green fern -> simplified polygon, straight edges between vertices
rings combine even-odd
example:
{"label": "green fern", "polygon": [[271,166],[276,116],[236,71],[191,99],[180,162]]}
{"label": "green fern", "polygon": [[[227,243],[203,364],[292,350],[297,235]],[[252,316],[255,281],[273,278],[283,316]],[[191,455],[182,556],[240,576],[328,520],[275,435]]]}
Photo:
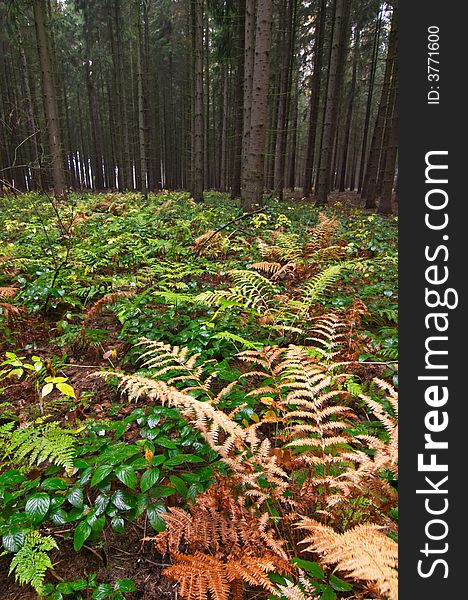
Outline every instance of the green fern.
{"label": "green fern", "polygon": [[268,279],[256,271],[244,269],[245,270],[230,270],[229,274],[234,284],[229,290],[216,290],[203,292],[194,297],[194,301],[199,304],[203,304],[209,306],[219,306],[223,308],[227,308],[233,306],[237,306],[246,311],[257,311],[261,313],[269,310],[274,303],[274,297],[278,292],[277,287]]}
{"label": "green fern", "polygon": [[301,300],[293,300],[288,303],[288,307],[296,311],[300,316],[304,316],[310,309],[313,304],[323,299],[328,289],[339,280],[344,271],[355,265],[353,262],[348,261],[339,264],[333,265],[325,269],[315,276],[309,279],[299,291]]}
{"label": "green fern", "polygon": [[21,585],[30,584],[40,596],[42,594],[44,578],[47,570],[53,567],[51,560],[47,552],[58,547],[54,539],[50,536],[42,536],[37,530],[31,530],[26,533],[24,543],[18,552],[14,556],[10,565],[9,576],[14,570],[15,574],[15,578]]}
{"label": "green fern", "polygon": [[68,474],[73,471],[73,459],[75,455],[74,446],[74,432],[61,428],[59,424],[55,422],[44,424],[37,424],[26,427],[13,429],[13,424],[9,423],[0,427],[0,464],[8,463],[18,465],[36,466],[46,461],[64,468]]}

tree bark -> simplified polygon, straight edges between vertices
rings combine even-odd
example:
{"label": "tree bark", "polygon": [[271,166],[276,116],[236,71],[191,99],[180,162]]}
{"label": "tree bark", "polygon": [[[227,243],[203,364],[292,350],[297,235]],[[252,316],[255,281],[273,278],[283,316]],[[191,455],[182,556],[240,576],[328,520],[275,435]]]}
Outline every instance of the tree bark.
{"label": "tree bark", "polygon": [[392,20],[384,79],[376,123],[374,129],[369,157],[361,193],[361,197],[366,199],[365,207],[370,209],[376,207],[376,191],[380,157],[382,148],[382,144],[384,133],[386,116],[391,97],[391,89],[393,74],[396,66],[397,44],[398,10],[398,1],[394,0],[394,4]]}
{"label": "tree bark", "polygon": [[250,212],[262,205],[262,201],[264,181],[264,159],[266,135],[268,95],[271,41],[272,17],[272,0],[258,0],[255,46],[255,56],[253,72],[253,83],[251,103],[249,145],[245,170],[245,181],[242,192],[242,207],[244,211]]}
{"label": "tree bark", "polygon": [[350,5],[350,0],[336,0],[333,35],[330,62],[330,68],[323,133],[322,154],[318,176],[316,200],[316,206],[324,206],[327,201],[328,194],[330,190],[332,158],[333,158],[333,150],[336,128],[336,120],[338,104],[338,97],[341,83],[340,78],[340,63],[342,63],[342,54],[344,50],[343,32],[346,28]]}
{"label": "tree bark", "polygon": [[291,78],[292,80],[291,66],[293,57],[295,21],[297,0],[287,0],[286,15],[285,21],[286,31],[284,38],[279,102],[275,154],[275,169],[274,182],[275,194],[279,199],[283,199],[283,194],[285,175],[286,152],[288,128],[290,98],[291,96]]}
{"label": "tree bark", "polygon": [[193,145],[192,168],[193,175],[192,186],[192,196],[196,202],[203,202],[204,170],[204,119],[203,112],[204,108],[203,99],[203,0],[192,0],[192,5],[194,25],[194,96]]}
{"label": "tree bark", "polygon": [[322,68],[323,60],[323,47],[325,31],[326,13],[326,0],[321,0],[319,11],[317,18],[317,23],[314,46],[314,68],[312,77],[310,103],[309,106],[309,118],[308,137],[305,164],[305,173],[304,178],[303,193],[306,198],[311,195],[316,142],[317,126],[319,106]]}
{"label": "tree bark", "polygon": [[45,3],[41,0],[33,0],[34,15],[38,49],[41,67],[42,79],[42,87],[49,143],[52,159],[52,169],[54,192],[56,196],[63,196],[65,192],[65,176],[63,166],[63,162],[59,120],[56,94],[52,70],[46,26]]}
{"label": "tree bark", "polygon": [[357,66],[360,44],[360,33],[357,29],[355,36],[355,42],[353,56],[352,76],[348,98],[347,110],[346,114],[345,133],[343,143],[343,153],[342,157],[340,178],[339,185],[339,191],[344,193],[346,185],[346,180],[348,156],[353,110],[354,100],[356,88],[357,72]]}

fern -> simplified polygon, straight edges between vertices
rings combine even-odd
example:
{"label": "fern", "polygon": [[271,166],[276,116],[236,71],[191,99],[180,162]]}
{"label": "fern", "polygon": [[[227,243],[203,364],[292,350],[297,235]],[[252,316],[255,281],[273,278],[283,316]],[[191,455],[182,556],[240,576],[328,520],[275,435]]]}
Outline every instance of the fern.
{"label": "fern", "polygon": [[262,240],[258,240],[258,246],[262,256],[271,259],[277,259],[284,262],[296,262],[300,260],[302,255],[302,247],[297,234],[291,233],[273,232],[273,243],[268,243]]}
{"label": "fern", "polygon": [[398,547],[397,543],[382,533],[380,527],[366,524],[357,526],[343,533],[337,533],[330,527],[319,523],[311,519],[304,518],[297,524],[298,528],[307,530],[309,536],[301,542],[308,545],[303,551],[319,553],[321,562],[327,565],[336,564],[338,569],[346,572],[356,579],[375,584],[380,593],[391,600],[397,600],[398,592],[397,566],[398,562]]}
{"label": "fern", "polygon": [[279,292],[270,280],[253,270],[232,270],[229,273],[235,285],[231,292],[234,298],[241,300],[247,308],[266,309],[272,304],[273,296]]}
{"label": "fern", "polygon": [[330,266],[322,271],[317,275],[311,278],[297,291],[301,299],[288,302],[289,307],[297,312],[299,316],[305,316],[309,311],[313,304],[321,300],[323,300],[328,289],[339,280],[344,271],[348,269],[356,263],[346,262]]}
{"label": "fern", "polygon": [[319,214],[318,224],[314,227],[310,233],[311,239],[304,249],[307,251],[317,251],[329,247],[335,238],[340,227],[340,223],[337,218],[329,217],[323,213]]}
{"label": "fern", "polygon": [[0,430],[0,455],[3,465],[8,463],[19,465],[35,466],[47,461],[63,468],[70,474],[73,470],[73,460],[75,455],[74,446],[75,441],[73,431],[61,428],[59,424],[55,422],[44,424],[37,424],[12,430],[11,424],[4,425]]}
{"label": "fern", "polygon": [[189,505],[188,510],[171,507],[165,515],[166,530],[153,538],[158,549],[162,554],[170,553],[176,563],[164,571],[166,576],[179,582],[181,596],[187,598],[228,600],[230,588],[239,595],[243,582],[275,593],[275,588],[265,574],[270,571],[288,571],[289,567],[283,546],[268,523],[268,514],[259,516],[245,504],[241,497],[236,497],[226,480],[219,479],[216,485],[197,497],[196,503]]}
{"label": "fern", "polygon": [[342,348],[345,337],[345,333],[346,324],[343,316],[336,312],[330,312],[317,319],[313,327],[309,332],[308,341],[315,342],[314,348],[314,352],[318,353],[322,358],[322,362],[329,367],[335,366],[336,359]]}
{"label": "fern", "polygon": [[110,293],[105,295],[101,299],[94,303],[92,307],[88,310],[84,316],[83,322],[85,323],[90,320],[94,317],[101,313],[104,308],[115,303],[122,298],[133,296],[135,295],[135,291],[127,290],[125,291],[119,291]]}
{"label": "fern", "polygon": [[40,596],[42,592],[45,575],[48,569],[52,569],[53,565],[47,552],[58,547],[54,539],[50,536],[42,536],[37,530],[29,530],[26,533],[23,545],[13,558],[10,565],[9,574],[15,571],[15,578],[21,585],[30,584]]}

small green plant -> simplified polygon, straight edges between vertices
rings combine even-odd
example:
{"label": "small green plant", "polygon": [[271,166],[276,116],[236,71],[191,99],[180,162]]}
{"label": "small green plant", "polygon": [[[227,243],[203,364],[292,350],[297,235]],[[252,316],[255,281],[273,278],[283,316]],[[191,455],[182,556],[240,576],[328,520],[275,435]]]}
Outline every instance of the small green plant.
{"label": "small green plant", "polygon": [[84,600],[84,598],[91,598],[94,600],[125,600],[127,593],[132,593],[136,591],[136,585],[132,580],[124,578],[116,581],[114,585],[107,583],[98,583],[96,573],[91,573],[88,578],[84,578],[70,581],[62,582],[58,584],[45,584],[43,587],[43,595],[48,600],[64,600],[67,596],[71,600]]}

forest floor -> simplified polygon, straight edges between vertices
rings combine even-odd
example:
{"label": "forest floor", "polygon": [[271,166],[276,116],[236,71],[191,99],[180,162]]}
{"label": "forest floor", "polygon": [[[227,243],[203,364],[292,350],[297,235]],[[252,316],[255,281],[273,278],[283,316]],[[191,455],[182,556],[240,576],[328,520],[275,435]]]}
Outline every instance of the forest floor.
{"label": "forest floor", "polygon": [[[348,361],[346,388],[357,399],[360,393],[383,399],[373,382],[375,376],[397,387],[397,217],[381,217],[362,208],[356,194],[334,194],[322,213],[292,194],[282,202],[268,200],[264,212],[235,221],[240,211],[224,194],[207,193],[205,205],[196,205],[186,194],[166,192],[144,199],[138,194],[71,195],[69,204],[55,203],[52,199],[31,194],[0,199],[0,489],[4,505],[0,514],[0,532],[7,552],[0,558],[0,598],[7,600],[37,598],[37,589],[15,583],[15,574],[8,576],[13,553],[22,547],[11,541],[15,535],[37,528],[45,536],[51,535],[58,545],[49,552],[52,568],[44,569],[46,586],[42,589],[51,600],[66,598],[176,599],[177,583],[161,574],[171,557],[162,555],[153,542],[142,539],[156,535],[161,528],[161,513],[172,506],[185,507],[214,482],[220,468],[212,449],[193,431],[177,413],[156,407],[148,417],[148,402],[135,398],[131,401],[117,386],[117,378],[101,379],[96,372],[149,376],[149,370],[139,362],[141,337],[189,350],[216,365],[215,393],[248,370],[238,357],[239,352],[256,351],[265,346],[310,346],[314,324],[322,315],[338,315],[344,319],[343,331],[334,359]],[[81,431],[75,438],[72,469],[52,458],[28,463],[26,455],[19,460],[1,432],[1,427],[11,425],[17,431],[52,421],[64,428]],[[245,402],[245,388],[228,396],[227,407],[237,409],[237,422],[245,427],[272,416],[266,397],[239,408]],[[362,582],[351,592],[349,587],[322,583],[316,588],[323,598],[366,598]],[[350,401],[349,407],[357,411],[359,434],[364,432],[366,421],[385,440],[385,432],[366,416],[362,403]],[[377,510],[378,518],[392,536],[396,531],[395,507]],[[46,503],[46,509],[29,513],[32,498]],[[265,592],[247,586],[249,597],[266,597]],[[155,480],[148,486],[142,484],[146,473],[154,474]],[[97,503],[104,498],[109,505],[98,512]],[[111,465],[101,479],[95,475]]]}

